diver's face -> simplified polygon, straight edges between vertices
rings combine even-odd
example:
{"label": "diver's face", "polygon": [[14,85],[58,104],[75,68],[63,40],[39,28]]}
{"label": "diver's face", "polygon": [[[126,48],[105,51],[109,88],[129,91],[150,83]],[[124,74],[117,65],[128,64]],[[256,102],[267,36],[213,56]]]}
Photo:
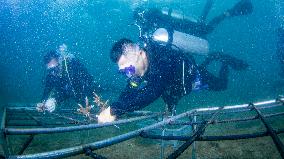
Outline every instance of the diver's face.
{"label": "diver's face", "polygon": [[59,64],[57,59],[53,58],[54,59],[51,59],[49,63],[46,65],[47,69],[51,69],[57,67],[58,65]]}
{"label": "diver's face", "polygon": [[133,44],[129,44],[125,46],[124,50],[124,54],[122,55],[118,61],[118,66],[120,71],[124,73],[129,77],[133,76],[134,75],[139,76],[143,76],[145,71],[145,65],[144,67],[145,60],[142,55],[142,53],[146,54],[138,47],[140,46]]}

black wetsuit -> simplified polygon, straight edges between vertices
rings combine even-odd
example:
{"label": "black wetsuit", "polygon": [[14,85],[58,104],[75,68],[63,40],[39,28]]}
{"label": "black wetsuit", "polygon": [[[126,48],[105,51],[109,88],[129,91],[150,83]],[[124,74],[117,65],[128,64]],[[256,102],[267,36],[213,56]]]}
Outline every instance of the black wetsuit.
{"label": "black wetsuit", "polygon": [[164,100],[168,107],[170,109],[177,104],[181,97],[191,92],[194,85],[200,74],[200,81],[201,83],[200,88],[206,88],[217,91],[224,90],[227,86],[228,65],[223,66],[221,72],[225,74],[219,78],[214,76],[205,69],[206,68],[197,67],[192,57],[187,56],[182,52],[171,49],[172,48],[156,45],[150,45],[145,49],[149,62],[149,66],[147,71],[143,77],[142,82],[144,83],[142,87],[137,86],[133,88],[129,83],[123,92],[122,92],[117,101],[111,104],[112,114],[116,115],[120,115],[127,112],[132,112],[132,111],[141,109],[145,107],[160,97]]}
{"label": "black wetsuit", "polygon": [[[93,77],[89,74],[87,70],[84,66],[78,59],[73,58],[65,60],[67,65],[67,70],[66,72],[65,62],[63,59],[61,66],[58,66],[55,68],[48,70],[45,82],[45,86],[43,95],[42,100],[46,100],[49,96],[52,90],[54,90],[54,95],[57,102],[58,103],[60,103],[65,100],[69,98],[73,98],[77,103],[85,104],[85,97],[88,96],[88,97],[92,96],[93,92],[94,91],[99,89],[95,83],[94,82]],[[68,71],[70,79],[71,80],[69,80],[67,72]]]}

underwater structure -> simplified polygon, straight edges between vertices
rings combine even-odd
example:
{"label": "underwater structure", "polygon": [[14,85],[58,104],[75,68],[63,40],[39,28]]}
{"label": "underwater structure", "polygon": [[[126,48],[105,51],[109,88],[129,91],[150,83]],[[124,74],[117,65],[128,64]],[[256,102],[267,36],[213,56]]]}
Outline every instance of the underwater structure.
{"label": "underwater structure", "polygon": [[[284,112],[284,98],[281,96],[274,100],[239,105],[203,108],[193,109],[174,116],[167,116],[163,113],[158,112],[140,111],[134,112],[127,115],[128,117],[111,123],[97,124],[96,121],[87,121],[73,111],[67,110],[59,110],[61,112],[41,114],[31,107],[6,107],[1,112],[1,144],[3,151],[2,157],[10,159],[29,159],[34,158],[38,159],[49,158],[64,158],[81,154],[94,158],[107,158],[102,154],[97,154],[95,150],[103,149],[115,144],[119,144],[124,141],[139,137],[156,140],[161,140],[160,146],[161,146],[160,158],[178,158],[187,148],[192,147],[192,158],[195,158],[196,152],[195,142],[217,141],[228,140],[234,140],[258,138],[270,136],[281,157],[284,158],[284,147],[278,135],[284,133],[284,129],[279,129],[272,126],[268,119],[274,117],[279,118],[283,118]],[[139,128],[120,135],[81,145],[52,151],[27,154],[25,152],[33,140],[35,136],[43,134],[47,135],[51,134],[89,130],[94,129],[101,129],[106,127],[126,125],[134,122],[144,122]],[[257,120],[265,127],[265,131],[261,131],[250,133],[243,133],[224,135],[223,133],[218,135],[210,136],[203,133],[210,127],[216,127],[221,124],[229,124],[233,123],[244,124]],[[11,149],[12,145],[9,144],[9,136],[26,135],[26,140],[22,144],[20,151],[11,153]],[[175,146],[169,156],[165,156],[164,149],[167,144],[168,140],[175,141],[182,141],[176,144],[170,143]],[[149,120],[157,121],[150,124],[145,124]],[[184,131],[189,128],[190,130]]]}

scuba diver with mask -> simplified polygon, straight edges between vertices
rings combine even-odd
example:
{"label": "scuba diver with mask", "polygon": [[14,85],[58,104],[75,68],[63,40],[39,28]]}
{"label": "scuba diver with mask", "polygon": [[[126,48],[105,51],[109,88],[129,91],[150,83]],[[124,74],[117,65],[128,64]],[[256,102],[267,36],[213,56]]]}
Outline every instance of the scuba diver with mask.
{"label": "scuba diver with mask", "polygon": [[53,112],[58,104],[69,98],[73,99],[78,103],[84,105],[86,97],[92,97],[94,91],[102,91],[98,84],[95,83],[93,78],[88,72],[84,65],[70,53],[67,50],[67,46],[64,44],[59,47],[58,51],[51,51],[47,53],[44,57],[44,63],[46,67],[47,74],[46,77],[44,90],[43,95],[41,100],[42,102],[37,104],[37,111],[46,111]]}
{"label": "scuba diver with mask", "polygon": [[[127,76],[128,80],[128,85],[120,95],[117,101],[111,104],[109,108],[101,112],[98,116],[98,121],[102,123],[112,121],[116,118],[125,113],[144,108],[160,97],[163,99],[167,106],[168,112],[174,115],[176,111],[175,107],[183,96],[188,94],[192,91],[198,91],[204,89],[212,91],[221,91],[226,90],[228,82],[229,68],[236,70],[245,70],[249,65],[245,62],[220,52],[214,52],[209,54],[209,45],[206,39],[206,35],[212,32],[217,25],[226,18],[231,17],[250,14],[252,11],[252,5],[250,0],[242,0],[231,9],[214,18],[207,24],[204,24],[208,13],[213,3],[213,0],[208,0],[202,15],[200,21],[196,22],[174,16],[172,9],[165,12],[155,9],[148,9],[144,10],[138,9],[134,12],[135,24],[139,27],[140,35],[140,42],[137,44],[128,39],[122,39],[116,42],[113,46],[110,55],[112,61],[118,64],[119,72]],[[218,77],[207,71],[207,66],[214,61],[221,61],[221,66]],[[203,63],[198,66],[192,56],[193,54],[204,55],[208,56]]]}
{"label": "scuba diver with mask", "polygon": [[207,35],[213,32],[216,27],[225,19],[234,17],[238,16],[247,15],[251,14],[253,10],[252,4],[250,0],[241,0],[230,9],[227,10],[214,18],[206,24],[206,19],[209,12],[213,4],[213,0],[207,0],[207,2],[202,13],[199,20],[192,20],[192,18],[189,18],[175,10],[165,8],[160,10],[155,8],[145,9],[137,8],[134,12],[135,25],[139,27],[140,35],[140,39],[142,43],[147,44],[149,40],[153,40],[163,44],[169,46],[173,47],[175,49],[179,49],[190,54],[204,55],[208,55],[209,51],[209,45],[206,39]]}
{"label": "scuba diver with mask", "polygon": [[[110,122],[124,113],[142,109],[150,104],[160,97],[163,99],[167,106],[168,112],[175,116],[175,107],[183,96],[187,95],[192,91],[196,91],[204,89],[211,91],[221,91],[226,90],[228,82],[229,68],[236,70],[245,70],[248,66],[245,62],[230,56],[216,56],[220,53],[215,53],[216,57],[212,56],[210,60],[205,60],[203,64],[197,66],[193,58],[189,58],[184,52],[172,49],[173,48],[157,45],[153,42],[142,48],[137,44],[128,39],[124,38],[116,42],[113,46],[110,55],[111,60],[116,63],[117,63],[119,72],[126,76],[128,79],[128,84],[124,90],[120,95],[117,101],[111,104],[109,108],[102,111],[98,116],[99,123]],[[220,60],[222,64],[218,78],[206,70],[206,66],[213,60]]]}

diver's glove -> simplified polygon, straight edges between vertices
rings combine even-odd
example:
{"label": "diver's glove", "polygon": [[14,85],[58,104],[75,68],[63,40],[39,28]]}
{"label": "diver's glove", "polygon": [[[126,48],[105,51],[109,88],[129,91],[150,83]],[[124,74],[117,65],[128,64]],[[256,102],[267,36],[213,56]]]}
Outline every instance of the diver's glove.
{"label": "diver's glove", "polygon": [[111,112],[110,107],[107,108],[101,111],[99,115],[97,115],[98,121],[98,123],[102,123],[113,122],[116,118],[116,116],[112,115]]}
{"label": "diver's glove", "polygon": [[36,109],[38,110],[36,111],[43,112],[45,111],[52,112],[55,110],[56,106],[56,102],[55,98],[51,98],[47,99],[48,100],[41,102],[43,103],[38,103]]}

